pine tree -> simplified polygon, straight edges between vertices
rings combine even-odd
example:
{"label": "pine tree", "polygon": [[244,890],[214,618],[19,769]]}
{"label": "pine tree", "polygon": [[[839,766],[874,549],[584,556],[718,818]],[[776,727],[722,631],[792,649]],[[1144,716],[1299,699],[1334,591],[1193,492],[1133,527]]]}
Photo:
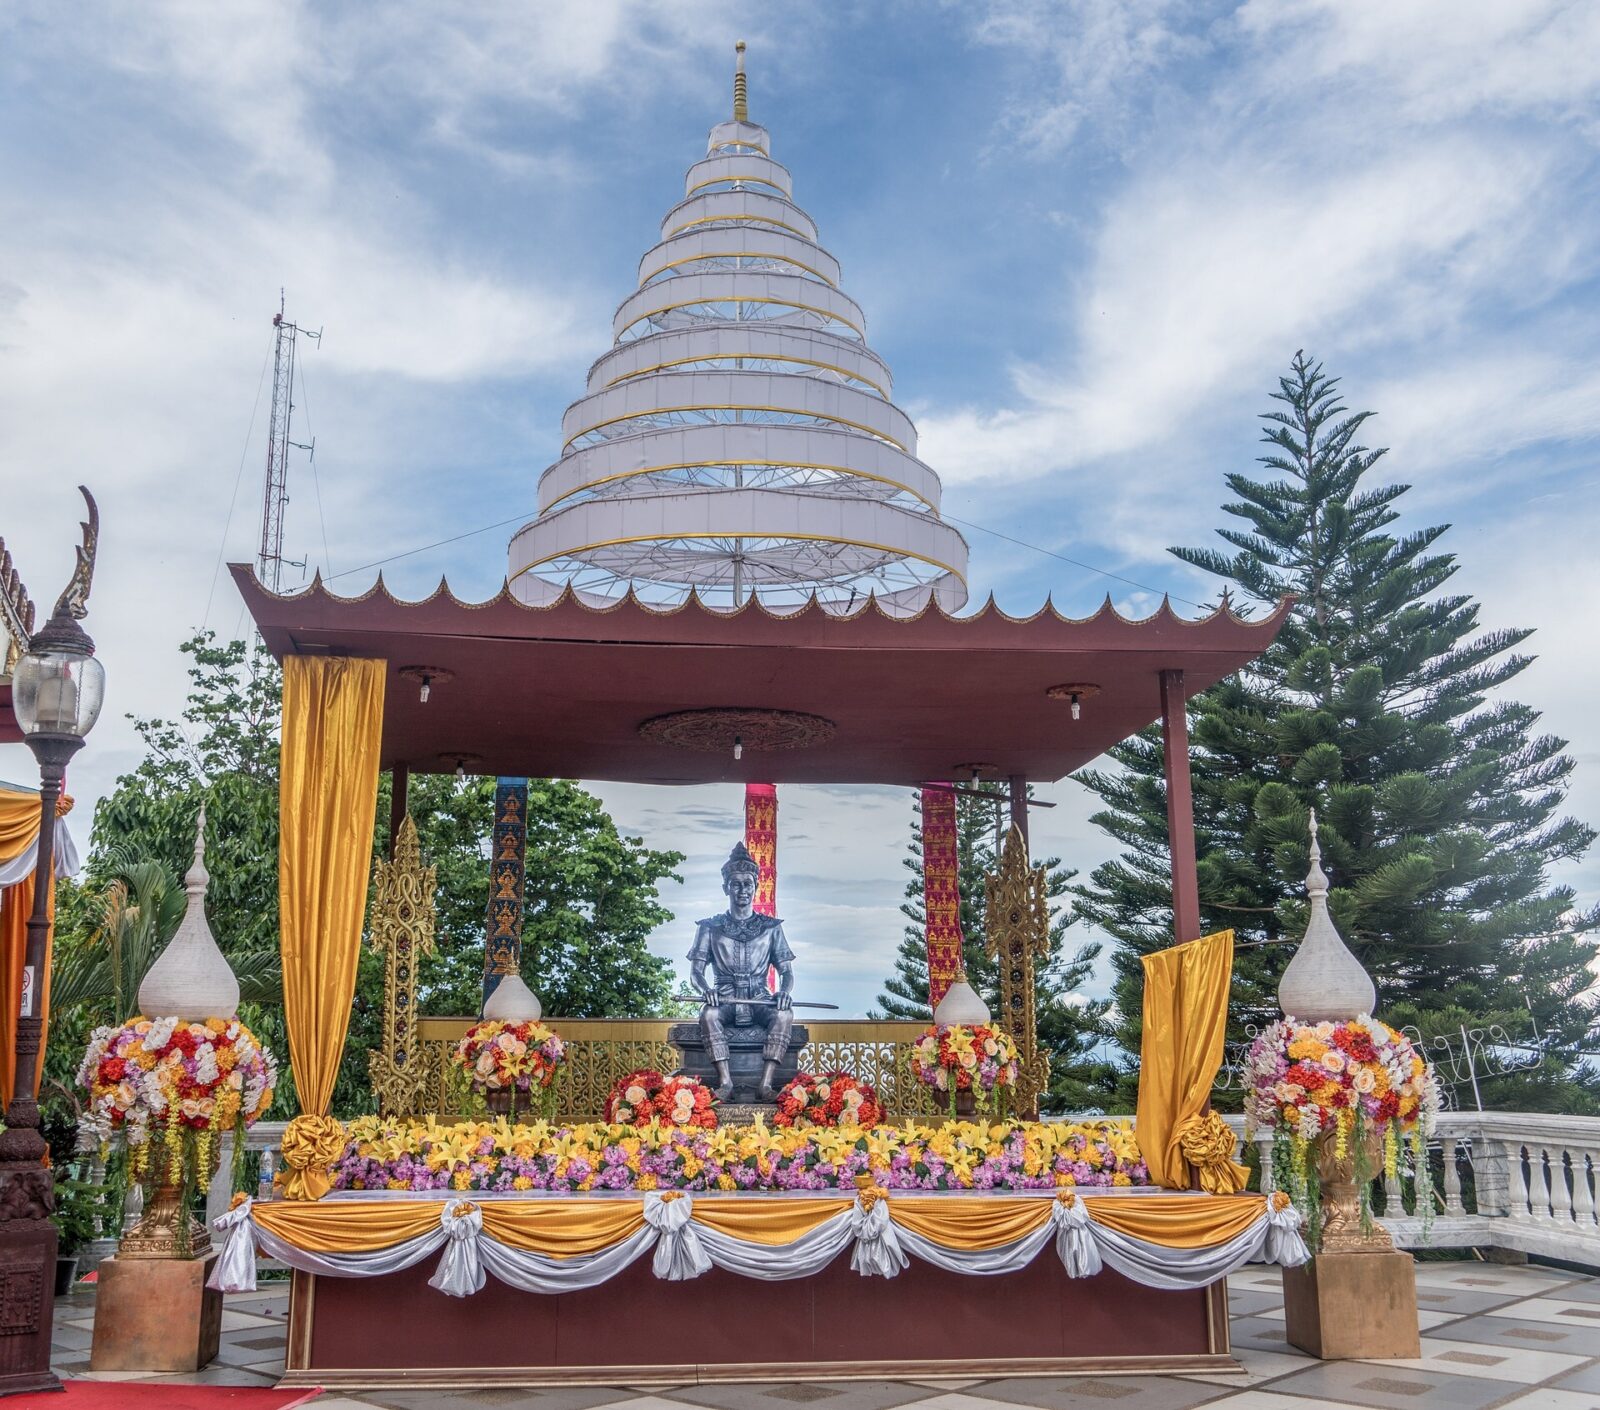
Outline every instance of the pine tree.
{"label": "pine tree", "polygon": [[[1273,646],[1250,667],[1189,702],[1202,929],[1234,928],[1238,942],[1230,1038],[1275,1016],[1277,982],[1303,929],[1309,808],[1316,807],[1335,923],[1377,983],[1380,1016],[1434,1037],[1498,1023],[1515,1039],[1548,1046],[1539,1070],[1483,1083],[1485,1102],[1527,1107],[1589,1101],[1570,1084],[1591,1076],[1577,1061],[1594,1017],[1588,1001],[1591,915],[1574,916],[1572,889],[1548,884],[1549,867],[1583,855],[1596,833],[1559,811],[1573,766],[1562,739],[1536,733],[1537,711],[1494,694],[1526,668],[1528,629],[1481,631],[1476,601],[1444,590],[1458,565],[1436,547],[1448,524],[1407,531],[1397,528],[1404,483],[1371,487],[1366,479],[1384,453],[1356,443],[1369,413],[1347,414],[1334,380],[1302,352],[1272,397],[1283,405],[1263,417],[1269,480],[1227,475],[1235,500],[1223,508],[1245,526],[1217,531],[1234,551],[1173,548],[1179,559],[1216,575],[1259,611],[1291,592],[1299,599]],[[1113,935],[1119,1042],[1138,1052],[1142,954],[1171,943],[1171,897],[1160,736],[1152,729],[1111,751],[1118,768],[1087,770],[1080,778],[1106,805],[1094,818],[1125,850],[1076,889],[1079,913]]]}
{"label": "pine tree", "polygon": [[[1067,958],[1064,942],[1072,917],[1059,908],[1053,908],[1049,959],[1035,970],[1039,1039],[1051,1056],[1051,1085],[1040,1106],[1047,1111],[1084,1111],[1106,1090],[1110,1071],[1104,1059],[1091,1056],[1107,1038],[1107,1001],[1083,999],[1079,991],[1091,975],[1102,946],[1088,942]],[[957,794],[958,875],[964,960],[969,980],[993,1012],[1000,1012],[998,965],[985,951],[985,877],[996,868],[998,806],[967,794]],[[897,951],[894,971],[885,979],[876,1017],[930,1021],[922,866],[920,805],[914,805],[912,835],[903,864],[912,874],[900,909],[909,921]],[[1066,895],[1075,874],[1054,857],[1043,862],[1048,874],[1048,894],[1053,900]],[[1002,793],[998,785],[979,785],[984,792]]]}

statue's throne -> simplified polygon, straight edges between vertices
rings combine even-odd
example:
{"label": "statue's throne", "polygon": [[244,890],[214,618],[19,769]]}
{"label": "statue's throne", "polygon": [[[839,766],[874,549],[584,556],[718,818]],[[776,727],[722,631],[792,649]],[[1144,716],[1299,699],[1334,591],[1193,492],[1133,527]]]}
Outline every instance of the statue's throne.
{"label": "statue's throne", "polygon": [[[765,1062],[762,1051],[767,1030],[759,1024],[740,1026],[730,1024],[726,1030],[729,1043],[729,1071],[735,1088],[728,1102],[736,1104],[760,1104],[759,1086]],[[667,1039],[679,1052],[681,1070],[714,1089],[718,1082],[717,1072],[697,1021],[671,1025]],[[810,1039],[807,1027],[797,1023],[792,1029],[787,1050],[776,1067],[773,1079],[775,1091],[797,1076],[801,1052]]]}

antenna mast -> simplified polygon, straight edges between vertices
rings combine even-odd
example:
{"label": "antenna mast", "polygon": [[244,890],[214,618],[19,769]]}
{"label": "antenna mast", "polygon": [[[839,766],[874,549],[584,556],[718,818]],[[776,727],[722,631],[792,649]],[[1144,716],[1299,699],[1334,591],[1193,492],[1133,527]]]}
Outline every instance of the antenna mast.
{"label": "antenna mast", "polygon": [[308,445],[292,442],[290,434],[293,406],[293,383],[297,338],[301,334],[319,344],[322,333],[303,330],[285,318],[283,293],[280,289],[280,310],[272,319],[276,332],[271,410],[269,423],[261,541],[257,564],[257,578],[274,593],[280,592],[283,566],[304,567],[303,561],[286,560],[283,554],[283,531],[284,513],[287,502],[287,452],[291,447],[314,452],[314,441]]}

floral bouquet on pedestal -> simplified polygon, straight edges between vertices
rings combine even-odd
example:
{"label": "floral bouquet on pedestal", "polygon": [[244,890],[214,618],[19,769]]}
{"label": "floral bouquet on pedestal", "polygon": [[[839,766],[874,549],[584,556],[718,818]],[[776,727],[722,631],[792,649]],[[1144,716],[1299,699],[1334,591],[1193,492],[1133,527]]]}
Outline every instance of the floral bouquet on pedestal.
{"label": "floral bouquet on pedestal", "polygon": [[970,1102],[976,1109],[987,1111],[997,1104],[1006,1089],[1016,1086],[1021,1060],[1014,1041],[1000,1029],[979,1025],[951,1024],[930,1026],[912,1046],[912,1066],[919,1081],[948,1095],[950,1116],[957,1116],[959,1108]]}
{"label": "floral bouquet on pedestal", "polygon": [[702,1081],[685,1075],[666,1077],[654,1069],[641,1069],[627,1075],[614,1085],[606,1103],[605,1116],[608,1124],[692,1128],[713,1130],[718,1124],[713,1093]]}
{"label": "floral bouquet on pedestal", "polygon": [[[1353,1020],[1304,1024],[1290,1016],[1268,1027],[1253,1042],[1246,1060],[1246,1138],[1260,1128],[1274,1131],[1274,1180],[1289,1193],[1313,1232],[1334,1233],[1333,1220],[1343,1221],[1339,1209],[1322,1198],[1318,1177],[1354,1184],[1362,1234],[1371,1237],[1370,1185],[1380,1173],[1397,1177],[1402,1142],[1409,1142],[1416,1185],[1416,1208],[1426,1224],[1431,1213],[1432,1190],[1426,1144],[1438,1114],[1439,1094],[1433,1073],[1411,1040],[1367,1014]],[[1314,1146],[1318,1159],[1307,1159]]]}
{"label": "floral bouquet on pedestal", "polygon": [[814,1126],[874,1127],[884,1119],[874,1087],[842,1071],[819,1074],[800,1073],[779,1092],[774,1123],[777,1127]]}
{"label": "floral bouquet on pedestal", "polygon": [[556,1084],[566,1051],[565,1043],[551,1028],[538,1021],[509,1022],[500,1020],[484,1020],[470,1027],[456,1048],[453,1061],[467,1074],[473,1090],[486,1098],[492,1111],[516,1115],[519,1095],[537,1101],[547,1119],[554,1116]]}
{"label": "floral bouquet on pedestal", "polygon": [[[219,1154],[215,1141],[218,1131],[234,1131],[234,1183],[241,1173],[245,1142],[237,1138],[271,1106],[278,1071],[273,1056],[238,1019],[213,1018],[200,1022],[136,1017],[125,1023],[94,1030],[77,1075],[90,1100],[79,1125],[97,1136],[104,1151],[116,1143],[127,1146],[131,1172],[145,1187],[147,1208],[159,1190],[174,1190],[182,1210],[195,1192],[207,1191]],[[176,1228],[180,1244],[187,1240],[187,1221]]]}

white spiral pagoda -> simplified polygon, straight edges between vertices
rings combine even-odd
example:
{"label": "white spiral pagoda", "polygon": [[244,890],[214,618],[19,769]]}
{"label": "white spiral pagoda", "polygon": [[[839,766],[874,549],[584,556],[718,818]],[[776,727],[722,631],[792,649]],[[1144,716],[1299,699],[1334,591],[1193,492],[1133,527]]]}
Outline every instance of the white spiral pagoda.
{"label": "white spiral pagoda", "polygon": [[708,606],[729,611],[754,598],[769,608],[797,607],[813,597],[835,612],[858,609],[870,595],[889,612],[919,612],[931,599],[951,611],[966,602],[967,544],[940,516],[940,478],[916,456],[916,427],[890,399],[890,370],[867,345],[862,309],[839,288],[839,263],[817,243],[816,223],[793,202],[790,173],[772,158],[768,130],[748,121],[742,42],[735,71],[733,120],[711,128],[706,157],[688,168],[685,197],[662,220],[661,239],[639,262],[639,285],[614,314],[614,344],[590,369],[587,392],[564,413],[562,456],[540,476],[537,517],[513,535],[508,553],[513,595],[534,605],[552,601],[568,586],[591,604],[613,601],[631,590],[644,602],[672,606],[695,594]]}

